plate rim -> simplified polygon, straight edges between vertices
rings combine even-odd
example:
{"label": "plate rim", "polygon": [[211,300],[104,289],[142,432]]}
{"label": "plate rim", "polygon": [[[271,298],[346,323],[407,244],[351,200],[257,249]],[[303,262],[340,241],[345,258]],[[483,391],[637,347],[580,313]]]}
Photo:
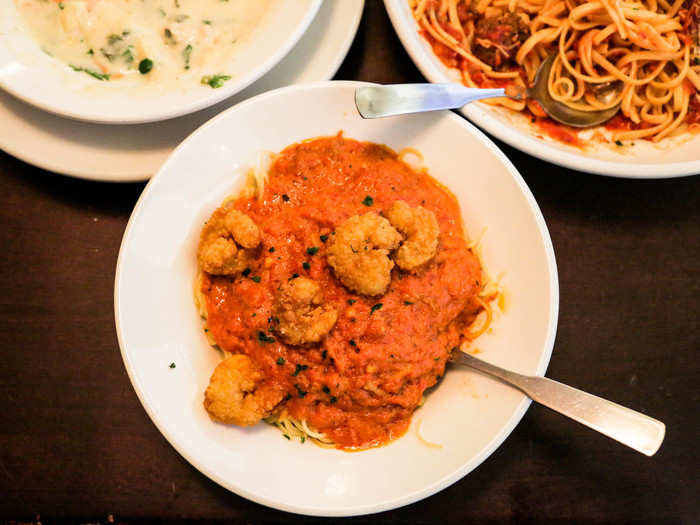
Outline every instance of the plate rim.
{"label": "plate rim", "polygon": [[308,8],[296,27],[280,47],[251,71],[247,72],[239,82],[234,84],[226,84],[217,90],[212,90],[211,94],[199,100],[180,105],[178,110],[162,111],[146,117],[132,117],[125,119],[119,116],[109,117],[90,116],[76,111],[62,109],[26,96],[11,83],[12,77],[4,77],[0,75],[0,88],[22,101],[39,109],[60,117],[88,123],[111,125],[131,125],[144,124],[163,121],[187,115],[212,106],[240,92],[258,80],[284,59],[298,42],[310,26],[319,10],[323,0],[308,0],[309,4]]}
{"label": "plate rim", "polygon": [[[700,174],[700,159],[682,162],[666,163],[624,163],[592,158],[553,148],[545,142],[504,123],[492,116],[488,110],[476,104],[468,104],[458,111],[471,121],[498,139],[521,151],[546,162],[577,171],[606,176],[633,179],[656,179],[686,177]],[[435,83],[451,81],[442,70],[447,68],[436,58],[424,60],[420,37],[417,32],[405,26],[409,23],[401,13],[401,3],[408,0],[383,0],[393,27],[403,46],[414,64],[428,81]]]}
{"label": "plate rim", "polygon": [[[154,175],[154,171],[116,175],[94,175],[93,171],[86,168],[79,169],[67,168],[51,164],[50,157],[41,154],[41,150],[34,147],[16,148],[2,141],[2,135],[0,132],[0,150],[17,159],[30,165],[54,174],[85,180],[108,183],[134,183],[145,182]],[[335,75],[347,56],[356,36],[362,16],[365,0],[355,0],[351,3],[346,3],[341,0],[323,0],[323,6],[332,5],[331,9],[339,9],[338,6],[353,5],[353,14],[344,39],[338,43],[334,57],[326,65],[322,75],[318,75],[314,81],[318,82],[329,80]],[[90,123],[64,117],[50,113],[51,118],[62,119],[66,124],[83,125],[94,125]],[[270,71],[283,64],[294,50],[293,47]],[[32,111],[41,111],[40,109],[17,98],[17,103],[24,104]],[[118,127],[139,126],[142,124],[113,124]],[[8,92],[3,92],[4,96],[15,99],[14,95]],[[318,21],[316,15],[310,24],[309,29]],[[176,120],[180,118],[189,118],[190,114],[168,120]],[[108,127],[114,125],[107,124],[93,124]],[[262,77],[257,81],[252,83],[249,88],[253,87]],[[295,47],[302,41],[301,37]]]}
{"label": "plate rim", "polygon": [[[465,465],[429,486],[405,495],[377,504],[329,509],[325,507],[306,507],[282,504],[234,485],[191,457],[158,419],[154,408],[149,405],[148,398],[138,379],[125,347],[121,324],[121,305],[120,284],[124,260],[134,225],[152,191],[178,151],[185,148],[194,135],[250,104],[261,102],[282,92],[302,91],[321,88],[336,88],[369,86],[373,83],[357,81],[323,81],[290,85],[266,92],[241,102],[212,118],[182,141],[147,184],[132,211],[121,241],[116,266],[114,284],[114,317],[120,353],[131,384],[142,406],[155,426],[172,447],[192,466],[210,479],[233,493],[259,504],[282,511],[308,516],[331,517],[346,517],[373,514],[402,507],[426,498],[448,487],[468,474],[498,449],[505,439],[511,434],[530,406],[531,400],[525,395],[502,428],[482,450]],[[547,335],[535,374],[543,376],[547,368],[552,355],[558,326],[559,300],[559,284],[556,260],[550,234],[541,211],[531,191],[513,164],[497,146],[481,131],[471,123],[449,111],[444,111],[445,117],[451,119],[475,137],[501,161],[520,189],[533,215],[546,254],[550,310],[547,325]]]}

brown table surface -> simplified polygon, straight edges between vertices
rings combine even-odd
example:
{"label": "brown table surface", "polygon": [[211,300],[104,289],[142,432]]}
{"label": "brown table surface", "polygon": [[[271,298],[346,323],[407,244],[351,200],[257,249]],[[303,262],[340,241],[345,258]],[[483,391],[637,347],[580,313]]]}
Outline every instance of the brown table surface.
{"label": "brown table surface", "polygon": [[[657,417],[667,424],[666,440],[655,457],[648,458],[534,404],[506,442],[476,470],[439,494],[398,510],[356,519],[365,522],[432,523],[512,522],[700,523],[700,494],[698,449],[700,438],[698,298],[700,290],[700,177],[660,180],[627,180],[576,173],[538,160],[497,142],[522,174],[538,202],[551,234],[559,268],[560,306],[558,331],[548,376]],[[111,184],[82,181],[42,171],[0,152],[0,293],[0,520],[55,520],[105,522],[111,513],[116,521],[217,519],[240,523],[305,522],[309,519],[257,505],[223,489],[190,466],[157,431],[138,401],[122,365],[113,319],[113,284],[116,260],[123,230],[144,184]],[[381,2],[368,0],[358,35],[336,78],[385,82],[409,82],[422,80],[394,33]]]}

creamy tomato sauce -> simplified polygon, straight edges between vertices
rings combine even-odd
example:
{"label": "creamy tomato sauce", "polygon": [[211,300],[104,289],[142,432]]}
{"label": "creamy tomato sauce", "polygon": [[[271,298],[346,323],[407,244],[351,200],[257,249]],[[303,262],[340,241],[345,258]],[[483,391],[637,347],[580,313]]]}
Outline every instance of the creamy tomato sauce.
{"label": "creamy tomato sauce", "polygon": [[260,20],[270,4],[270,0],[73,0],[15,0],[16,6],[27,26],[44,51],[69,65],[75,70],[89,74],[99,80],[111,81],[129,79],[139,83],[170,84],[184,77],[219,88],[226,79],[226,66],[238,41],[248,35]]}
{"label": "creamy tomato sauce", "polygon": [[[238,198],[233,207],[248,215],[259,226],[262,240],[250,269],[235,277],[204,275],[202,289],[208,312],[208,329],[224,351],[248,354],[262,370],[267,380],[281,386],[289,394],[279,409],[325,434],[342,449],[363,448],[384,444],[406,432],[412,414],[421,401],[424,391],[438,382],[444,373],[449,351],[463,340],[465,332],[480,309],[477,296],[481,286],[481,270],[478,258],[467,246],[458,203],[451,193],[424,172],[415,171],[384,146],[347,139],[339,135],[298,143],[283,150],[272,164],[262,198]],[[336,227],[353,215],[385,210],[399,199],[413,206],[422,206],[435,213],[440,229],[437,255],[416,274],[393,269],[391,283],[385,295],[370,298],[350,292],[340,283],[327,263],[326,251]],[[283,344],[273,331],[272,305],[280,284],[302,275],[320,282],[325,297],[338,311],[338,322],[323,341],[307,348]]]}

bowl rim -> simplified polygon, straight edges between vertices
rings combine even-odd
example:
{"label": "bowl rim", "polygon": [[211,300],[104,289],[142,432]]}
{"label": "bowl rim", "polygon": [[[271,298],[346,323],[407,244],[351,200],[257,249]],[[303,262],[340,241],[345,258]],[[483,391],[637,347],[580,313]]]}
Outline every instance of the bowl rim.
{"label": "bowl rim", "polygon": [[121,125],[142,124],[167,120],[190,114],[214,105],[245,89],[263,76],[279,63],[294,47],[309,27],[317,14],[323,0],[307,0],[309,4],[304,15],[282,45],[254,68],[240,76],[236,76],[236,82],[229,82],[204,97],[181,104],[174,109],[166,109],[151,113],[146,112],[140,116],[123,117],[117,114],[106,116],[104,111],[99,114],[91,114],[78,110],[55,105],[26,95],[11,82],[12,76],[0,76],[0,87],[8,93],[22,101],[35,107],[58,116],[84,122],[100,124]]}
{"label": "bowl rim", "polygon": [[[494,452],[513,431],[531,404],[531,400],[524,396],[508,420],[482,451],[452,473],[421,489],[384,502],[366,505],[334,508],[281,504],[273,499],[253,493],[220,476],[206,465],[199,463],[169,431],[159,418],[155,409],[150,404],[126,349],[121,320],[122,300],[120,292],[123,267],[133,229],[147,200],[160,180],[169,169],[174,157],[181,149],[185,149],[194,136],[203,130],[214,125],[245,107],[290,92],[368,86],[373,83],[354,81],[324,81],[286,86],[263,93],[239,103],[214,117],[192,133],[177,147],[158,171],[147,183],[134,208],[127,224],[120,246],[116,267],[114,285],[114,314],[117,337],[123,362],[132,385],[144,409],[155,426],[175,450],[195,468],[215,482],[230,491],[252,501],[275,509],[302,515],[326,517],[342,517],[372,514],[397,508],[422,500],[446,488],[465,476],[477,467]],[[444,111],[444,115],[463,128],[465,132],[471,134],[499,159],[516,183],[532,214],[546,255],[549,290],[548,304],[550,308],[546,338],[536,370],[536,375],[544,375],[552,355],[557,329],[559,306],[559,287],[556,261],[553,247],[546,223],[531,191],[513,164],[489,138],[472,124],[449,111]]]}
{"label": "bowl rim", "polygon": [[[463,115],[495,137],[517,149],[542,160],[573,170],[607,176],[636,179],[684,177],[700,174],[700,159],[682,162],[664,163],[625,163],[593,158],[559,149],[494,117],[488,109],[479,104],[468,104],[459,110]],[[446,67],[435,58],[428,55],[419,35],[413,26],[414,22],[413,17],[409,20],[402,11],[401,3],[408,0],[383,0],[393,26],[404,48],[425,78],[435,83],[452,81],[445,73]],[[694,139],[700,143],[700,135]]]}

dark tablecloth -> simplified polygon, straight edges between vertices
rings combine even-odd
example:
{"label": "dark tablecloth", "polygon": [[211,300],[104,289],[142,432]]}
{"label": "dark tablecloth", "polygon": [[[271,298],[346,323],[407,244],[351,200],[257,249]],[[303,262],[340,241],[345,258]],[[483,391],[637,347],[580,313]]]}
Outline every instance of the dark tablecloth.
{"label": "dark tablecloth", "polygon": [[[561,296],[558,331],[548,376],[656,417],[667,423],[667,437],[658,454],[650,459],[534,404],[506,442],[476,470],[441,493],[404,508],[364,518],[357,521],[411,523],[537,522],[700,523],[699,445],[700,439],[698,295],[700,291],[700,177],[660,180],[625,180],[577,173],[538,160],[497,142],[522,174],[538,202],[551,233],[558,264]],[[238,523],[304,522],[317,520],[279,512],[248,501],[220,487],[189,465],[156,430],[138,401],[122,365],[113,320],[113,283],[116,260],[123,230],[144,184],[111,184],[82,181],[42,171],[0,152],[0,520],[62,520],[93,522],[159,520],[227,520]],[[422,80],[392,29],[381,2],[368,0],[357,37],[336,78],[390,83]]]}

